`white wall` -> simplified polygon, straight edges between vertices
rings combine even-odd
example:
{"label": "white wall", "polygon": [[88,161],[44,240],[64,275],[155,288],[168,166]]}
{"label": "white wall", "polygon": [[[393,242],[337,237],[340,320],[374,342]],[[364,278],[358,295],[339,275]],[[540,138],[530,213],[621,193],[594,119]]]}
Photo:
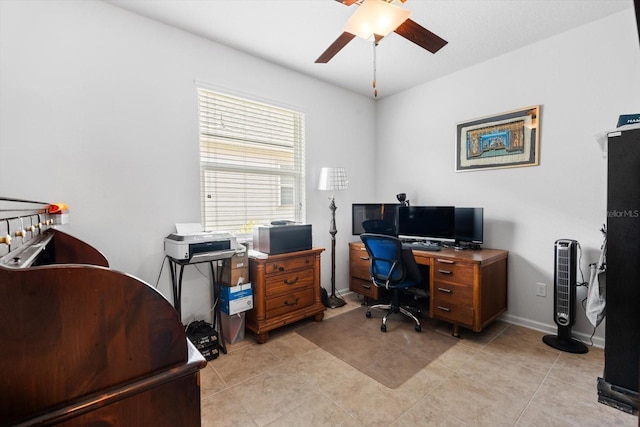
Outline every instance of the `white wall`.
{"label": "white wall", "polygon": [[[350,190],[335,195],[338,208],[337,261],[338,288],[348,289],[347,243],[350,239],[350,205],[355,197],[373,198],[373,172],[366,166],[373,163],[374,123],[374,101],[122,10],[105,3],[93,1],[1,1],[0,6],[0,196],[69,203],[72,218],[65,230],[104,252],[112,268],[127,272],[155,285],[163,260],[163,238],[173,231],[175,222],[200,222],[196,80],[295,108],[306,113],[307,174],[307,221],[313,225],[314,246],[328,248],[322,258],[323,286],[329,287],[330,273],[329,196],[316,190],[319,169],[323,166],[348,166]],[[202,318],[209,310],[208,281],[193,268],[185,269],[183,319]],[[169,273],[165,265],[158,288],[171,301]]]}
{"label": "white wall", "polygon": [[[619,114],[640,113],[640,52],[633,8],[511,53],[377,102],[377,162],[376,189],[380,199],[404,190],[413,204],[484,206],[485,210],[485,246],[509,250],[508,320],[543,330],[557,331],[553,319],[553,247],[556,239],[567,238],[579,241],[583,251],[581,267],[587,281],[589,277],[588,264],[597,261],[602,236],[599,230],[606,220],[606,161],[594,138],[595,134],[614,128]],[[540,166],[532,167],[454,173],[455,126],[458,122],[539,104],[541,108]],[[593,330],[580,307],[573,331],[587,338]],[[547,298],[535,297],[537,282],[549,284]],[[597,329],[595,342],[601,344],[605,329],[603,323]],[[586,288],[578,288],[578,300],[586,297]]]}

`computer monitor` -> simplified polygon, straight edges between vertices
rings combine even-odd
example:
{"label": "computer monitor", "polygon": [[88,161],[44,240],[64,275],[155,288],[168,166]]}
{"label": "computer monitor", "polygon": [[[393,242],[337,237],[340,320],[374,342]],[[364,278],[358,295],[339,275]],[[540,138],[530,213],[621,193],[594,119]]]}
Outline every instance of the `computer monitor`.
{"label": "computer monitor", "polygon": [[[399,204],[389,203],[357,203],[352,205],[352,235],[359,235],[367,231],[374,232],[381,232],[384,234],[390,234],[397,235],[397,217]],[[375,223],[376,229],[368,229],[364,226]]]}
{"label": "computer monitor", "polygon": [[453,241],[455,234],[455,208],[452,206],[401,206],[398,212],[398,234],[400,238],[409,239],[433,241]]}
{"label": "computer monitor", "polygon": [[479,207],[455,207],[455,241],[456,245],[471,244],[478,245],[483,243],[483,208]]}

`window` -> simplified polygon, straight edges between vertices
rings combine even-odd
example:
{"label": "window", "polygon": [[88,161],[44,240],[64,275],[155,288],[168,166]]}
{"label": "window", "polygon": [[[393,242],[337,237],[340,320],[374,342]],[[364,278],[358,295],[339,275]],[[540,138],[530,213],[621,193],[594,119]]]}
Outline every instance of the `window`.
{"label": "window", "polygon": [[269,223],[273,220],[290,220],[304,223],[304,114],[279,107],[199,88],[199,114],[200,162],[202,205],[202,222],[205,229],[229,231],[240,235],[251,233],[254,225]]}

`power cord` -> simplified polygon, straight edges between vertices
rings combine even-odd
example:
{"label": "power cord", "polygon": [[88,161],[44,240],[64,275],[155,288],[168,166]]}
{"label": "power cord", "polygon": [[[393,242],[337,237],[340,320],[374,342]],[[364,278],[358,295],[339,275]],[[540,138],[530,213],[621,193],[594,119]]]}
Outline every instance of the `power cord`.
{"label": "power cord", "polygon": [[157,279],[154,287],[157,289],[158,288],[160,279],[164,268],[165,262],[165,261],[169,258],[165,255],[161,264],[161,265]]}
{"label": "power cord", "polygon": [[579,251],[579,256],[578,265],[580,273],[581,278],[582,282],[576,283],[576,286],[583,286],[588,287],[588,283],[589,282],[585,281],[584,274],[582,268],[582,258],[583,252],[581,246],[579,242],[577,242],[577,246]]}

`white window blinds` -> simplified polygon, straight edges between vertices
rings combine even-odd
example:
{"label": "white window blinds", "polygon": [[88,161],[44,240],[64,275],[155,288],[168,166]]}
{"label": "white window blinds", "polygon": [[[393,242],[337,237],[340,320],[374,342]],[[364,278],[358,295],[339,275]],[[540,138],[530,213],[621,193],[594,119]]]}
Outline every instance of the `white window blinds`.
{"label": "white window blinds", "polygon": [[202,210],[202,222],[206,230],[225,230],[241,235],[251,233],[254,225],[269,223],[273,220],[290,220],[304,223],[304,114],[286,109],[199,88],[200,159]]}

